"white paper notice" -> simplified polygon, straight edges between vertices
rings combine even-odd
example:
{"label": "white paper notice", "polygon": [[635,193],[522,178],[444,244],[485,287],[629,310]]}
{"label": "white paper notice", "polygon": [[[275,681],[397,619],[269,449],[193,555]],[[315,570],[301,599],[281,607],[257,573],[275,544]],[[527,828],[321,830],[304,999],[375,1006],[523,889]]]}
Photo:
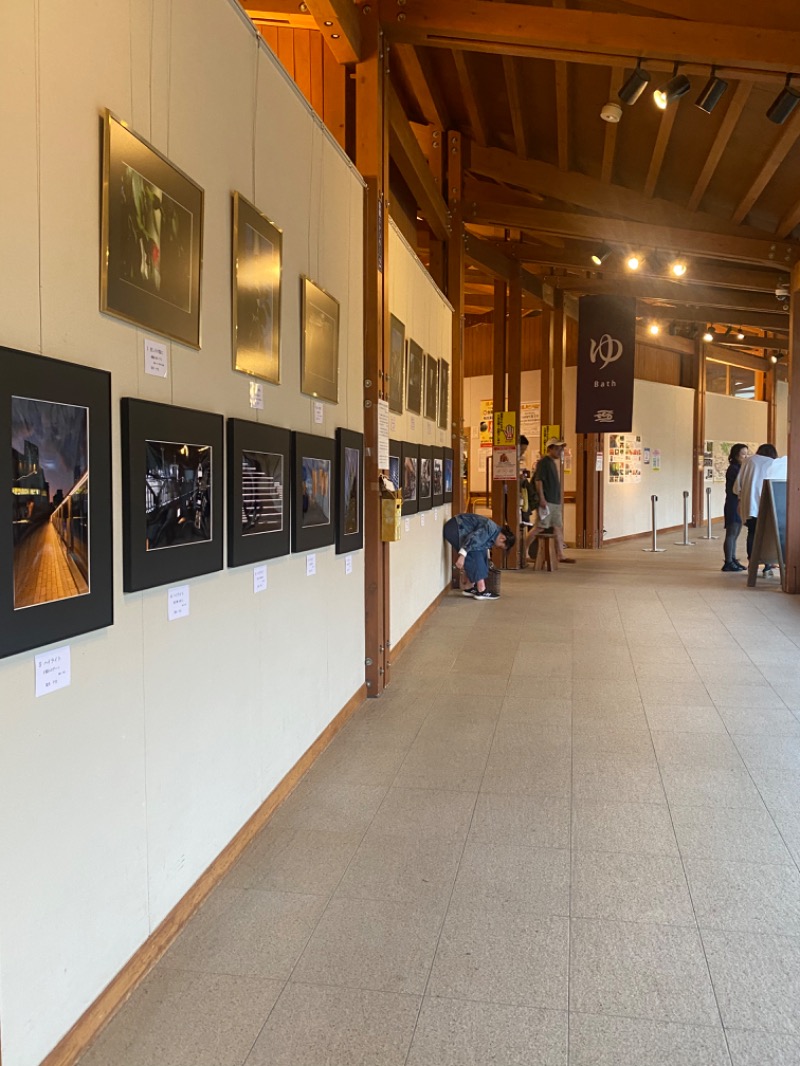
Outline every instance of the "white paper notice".
{"label": "white paper notice", "polygon": [[35,696],[39,697],[62,688],[68,687],[71,683],[71,666],[70,647],[66,646],[52,651],[35,656]]}
{"label": "white paper notice", "polygon": [[427,421],[426,424],[426,434],[429,438],[432,436],[433,426],[431,422]]}
{"label": "white paper notice", "polygon": [[434,508],[433,513],[435,523],[436,522],[438,522],[438,508]]}
{"label": "white paper notice", "polygon": [[315,575],[316,571],[316,554],[311,554],[307,556],[306,563],[306,570],[307,576],[311,576]]}
{"label": "white paper notice", "polygon": [[267,564],[263,564],[254,568],[253,573],[253,588],[254,594],[266,591],[268,586]]}
{"label": "white paper notice", "polygon": [[596,451],[596,472],[602,472],[603,468],[603,451]]}
{"label": "white paper notice", "polygon": [[188,584],[168,589],[168,617],[169,621],[188,616],[190,612],[190,592]]}
{"label": "white paper notice", "polygon": [[421,512],[420,517],[420,523],[421,527],[424,527],[425,523],[425,514]]}
{"label": "white paper notice", "polygon": [[397,424],[397,420],[396,416],[392,415],[390,417],[390,426],[389,424],[390,434],[396,431]]}
{"label": "white paper notice", "polygon": [[323,403],[319,401],[313,401],[313,415],[314,423],[320,425],[323,423],[324,409]]}
{"label": "white paper notice", "polygon": [[410,518],[406,517],[405,520],[405,531],[406,533],[410,532]]}
{"label": "white paper notice", "polygon": [[347,555],[345,558],[345,574],[348,575],[352,573],[353,564],[352,555]]}
{"label": "white paper notice", "polygon": [[264,397],[263,384],[251,381],[249,384],[249,400],[251,409],[260,410],[264,410]]}
{"label": "white paper notice", "polygon": [[416,420],[415,416],[411,415],[410,418],[410,427],[412,431],[416,429]]}
{"label": "white paper notice", "polygon": [[389,406],[387,401],[378,399],[378,465],[379,469],[385,470],[389,468]]}
{"label": "white paper notice", "polygon": [[168,373],[168,364],[167,347],[164,343],[145,338],[144,343],[144,365],[145,373],[151,375],[166,378]]}

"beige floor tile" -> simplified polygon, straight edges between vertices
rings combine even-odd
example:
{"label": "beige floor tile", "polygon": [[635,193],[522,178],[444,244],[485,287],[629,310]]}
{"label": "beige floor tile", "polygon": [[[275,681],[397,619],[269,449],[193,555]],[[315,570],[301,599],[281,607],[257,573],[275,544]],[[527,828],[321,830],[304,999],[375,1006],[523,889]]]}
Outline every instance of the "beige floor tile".
{"label": "beige floor tile", "polygon": [[567,849],[557,850],[498,843],[481,843],[472,839],[465,848],[453,893],[453,900],[482,899],[519,900],[529,905],[533,914],[569,916],[570,882],[570,855]]}
{"label": "beige floor tile", "polygon": [[434,837],[386,834],[371,830],[365,836],[336,890],[336,898],[367,899],[407,902],[447,899],[451,892],[463,850],[463,841],[449,841]]}
{"label": "beige floor tile", "polygon": [[573,851],[625,853],[635,855],[647,855],[678,856],[678,849],[669,811],[664,804],[628,804],[610,801],[606,803],[593,803],[579,802],[574,805],[572,813],[572,836],[571,840]]}
{"label": "beige floor tile", "polygon": [[373,821],[371,829],[377,832],[392,834],[441,837],[446,840],[465,841],[469,829],[476,797],[472,794],[455,791],[420,789],[407,789],[395,787],[388,791],[384,800]]}

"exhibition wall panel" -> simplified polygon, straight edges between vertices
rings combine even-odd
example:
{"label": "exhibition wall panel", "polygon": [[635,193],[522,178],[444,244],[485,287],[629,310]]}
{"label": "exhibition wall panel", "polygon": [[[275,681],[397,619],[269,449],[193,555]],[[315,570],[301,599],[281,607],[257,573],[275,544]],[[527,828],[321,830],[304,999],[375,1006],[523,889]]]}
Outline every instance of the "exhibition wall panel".
{"label": "exhibition wall panel", "polygon": [[[712,442],[745,443],[758,445],[767,442],[767,430],[768,406],[766,402],[706,393],[706,420],[705,439]],[[725,481],[708,481],[712,488],[711,501],[712,520],[723,517],[725,494]],[[703,516],[707,518],[704,497],[703,506]],[[785,449],[778,454],[785,454]],[[723,476],[718,472],[717,477]]]}
{"label": "exhibition wall panel", "polygon": [[[308,577],[305,553],[269,561],[267,590],[256,595],[251,566],[190,580],[190,616],[169,622],[166,588],[123,594],[119,400],[126,395],[332,437],[339,426],[362,431],[363,315],[363,183],[239,10],[223,0],[74,1],[67,9],[49,5],[46,19],[29,0],[6,0],[0,37],[0,120],[9,167],[0,169],[0,192],[10,209],[0,235],[0,343],[111,372],[115,624],[71,641],[71,686],[35,700],[33,653],[0,661],[0,845],[4,857],[0,891],[0,1019],[3,1066],[33,1066],[43,1058],[154,930],[364,682],[364,552],[353,553],[351,574],[333,546],[316,551],[316,573]],[[144,373],[144,330],[98,313],[100,116],[108,107],[188,174],[205,192],[200,351],[166,341],[168,373],[164,379]],[[263,410],[250,407],[250,378],[231,370],[231,194],[237,188],[283,231],[281,385],[263,384]],[[310,277],[340,301],[339,404],[323,404],[319,422],[313,399],[300,393],[300,274]],[[424,345],[449,353],[449,332],[423,315]],[[441,552],[429,586],[442,586]]]}
{"label": "exhibition wall panel", "polygon": [[[464,378],[464,419],[468,440],[470,464],[469,493],[484,493],[486,482],[486,458],[491,456],[491,448],[481,446],[481,433],[480,429],[484,400],[491,405],[493,393],[493,380],[490,374]],[[522,405],[540,402],[541,370],[521,372],[521,401]],[[540,441],[529,434],[530,446],[523,458],[523,462],[532,469],[539,452]]]}

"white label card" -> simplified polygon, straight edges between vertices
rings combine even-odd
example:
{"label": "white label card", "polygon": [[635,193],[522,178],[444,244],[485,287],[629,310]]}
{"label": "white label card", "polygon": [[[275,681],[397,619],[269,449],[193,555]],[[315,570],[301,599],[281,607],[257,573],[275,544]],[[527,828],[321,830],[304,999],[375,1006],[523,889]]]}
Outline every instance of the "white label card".
{"label": "white label card", "polygon": [[253,587],[254,595],[266,591],[268,586],[268,580],[267,565],[263,564],[255,567],[253,571]]}
{"label": "white label card", "polygon": [[385,470],[389,468],[389,406],[387,401],[378,399],[378,469]]}
{"label": "white label card", "polygon": [[421,527],[424,527],[425,523],[425,514],[421,512],[420,517],[420,523]]}
{"label": "white label card", "polygon": [[433,427],[431,422],[426,422],[426,434],[428,437],[432,437]]}
{"label": "white label card", "polygon": [[323,423],[324,411],[324,407],[322,401],[313,401],[313,417],[314,423],[320,425]]}
{"label": "white label card", "polygon": [[345,558],[345,574],[348,575],[352,573],[353,566],[353,562],[352,555],[347,555]]}
{"label": "white label card", "polygon": [[190,612],[190,590],[188,585],[184,585],[168,589],[168,617],[169,621],[188,616]]}
{"label": "white label card", "polygon": [[438,508],[434,508],[433,513],[435,523],[436,522],[438,522]]}
{"label": "white label card", "polygon": [[168,373],[168,363],[167,344],[146,338],[144,339],[144,368],[146,374],[163,378],[166,378]]}
{"label": "white label card", "polygon": [[70,647],[66,646],[61,648],[35,656],[35,694],[37,698],[62,688],[68,687],[71,683],[71,662]]}
{"label": "white label card", "polygon": [[306,559],[306,572],[307,576],[312,576],[316,574],[316,554],[309,554]]}
{"label": "white label card", "polygon": [[249,384],[249,400],[251,409],[260,410],[264,410],[264,395],[263,384],[251,381]]}
{"label": "white label card", "polygon": [[390,424],[389,428],[391,433],[395,432],[397,427],[397,420],[396,416],[392,415],[390,417]]}
{"label": "white label card", "polygon": [[405,521],[405,531],[406,533],[410,532],[410,518],[406,516]]}
{"label": "white label card", "polygon": [[416,419],[414,415],[410,415],[410,427],[412,431],[416,429]]}

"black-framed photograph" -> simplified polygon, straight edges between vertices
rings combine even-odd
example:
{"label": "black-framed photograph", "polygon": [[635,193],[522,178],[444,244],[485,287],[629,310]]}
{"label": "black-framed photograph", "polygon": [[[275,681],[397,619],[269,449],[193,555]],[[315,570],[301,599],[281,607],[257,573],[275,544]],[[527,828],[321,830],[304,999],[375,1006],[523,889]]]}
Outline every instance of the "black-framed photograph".
{"label": "black-framed photograph", "polygon": [[340,306],[338,301],[307,277],[301,277],[301,391],[308,395],[334,403],[338,403],[339,360],[338,358]]}
{"label": "black-framed photograph", "polygon": [[232,322],[234,369],[273,384],[280,383],[280,331],[281,307],[282,231],[236,190],[233,194]]}
{"label": "black-framed photograph", "polygon": [[453,450],[450,448],[443,448],[444,470],[444,488],[443,501],[446,503],[452,501],[453,495],[454,459]]}
{"label": "black-framed photograph", "polygon": [[327,546],[334,543],[336,530],[335,522],[336,444],[335,440],[310,434],[294,432],[292,437],[293,497],[291,524],[293,552],[303,552]]}
{"label": "black-framed photograph", "polygon": [[228,419],[227,427],[228,566],[234,567],[250,564],[286,555],[290,552],[291,448],[291,430],[245,420]]}
{"label": "black-framed photograph", "polygon": [[409,340],[407,347],[406,387],[406,405],[409,411],[418,414],[422,413],[422,402],[424,367],[424,354],[421,347],[413,340]]}
{"label": "black-framed photograph", "polygon": [[438,396],[438,380],[439,362],[434,356],[427,354],[425,357],[425,410],[424,417],[432,421],[436,422],[437,418]]}
{"label": "black-framed photograph", "polygon": [[419,445],[402,442],[401,448],[402,496],[402,516],[418,513],[419,505],[418,481],[419,477]]}
{"label": "black-framed photograph", "polygon": [[204,191],[174,164],[108,110],[104,117],[100,307],[104,312],[194,348],[200,348],[200,305]]}
{"label": "black-framed photograph", "polygon": [[337,464],[337,498],[336,553],[340,554],[361,549],[363,545],[363,481],[364,455],[363,434],[349,429],[338,428],[336,432]]}
{"label": "black-framed photograph", "polygon": [[432,504],[432,448],[428,445],[419,445],[418,506],[419,511],[431,510]]}
{"label": "black-framed photograph", "polygon": [[390,351],[389,382],[389,408],[393,413],[403,413],[405,346],[405,326],[396,316],[390,315]]}
{"label": "black-framed photograph", "polygon": [[444,450],[440,447],[432,447],[431,452],[432,474],[432,505],[435,507],[441,506],[444,501]]}
{"label": "black-framed photograph", "polygon": [[447,429],[448,425],[449,407],[449,373],[450,367],[448,362],[444,359],[439,359],[439,383],[438,406],[438,427],[442,429]]}
{"label": "black-framed photograph", "polygon": [[389,443],[389,464],[388,471],[389,477],[396,491],[402,489],[402,443],[396,440],[390,438]]}
{"label": "black-framed photograph", "polygon": [[113,624],[110,398],[110,375],[103,371],[0,346],[0,439],[10,459],[11,486],[0,524],[0,658],[46,645]]}
{"label": "black-framed photograph", "polygon": [[223,565],[223,418],[216,414],[131,398],[121,399],[122,441],[123,582],[126,593],[168,584],[220,570]]}

